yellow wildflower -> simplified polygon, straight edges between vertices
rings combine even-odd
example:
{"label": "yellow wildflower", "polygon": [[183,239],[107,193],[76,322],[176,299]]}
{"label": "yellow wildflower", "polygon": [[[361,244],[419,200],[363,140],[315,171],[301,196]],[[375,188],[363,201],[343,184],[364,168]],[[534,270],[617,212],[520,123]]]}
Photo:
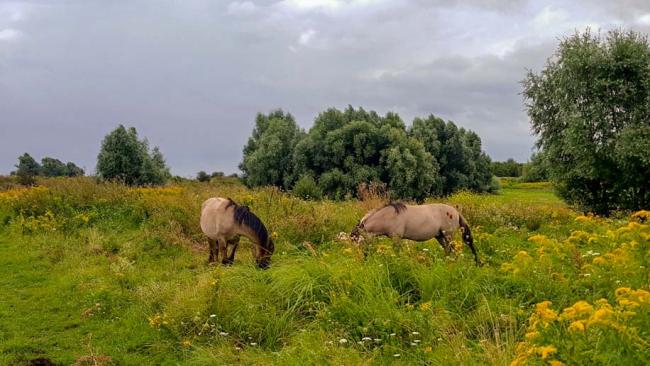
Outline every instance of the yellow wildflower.
{"label": "yellow wildflower", "polygon": [[545,240],[548,238],[544,235],[538,234],[536,235],[534,235],[528,238],[528,241],[536,242],[540,242]]}
{"label": "yellow wildflower", "polygon": [[615,295],[617,298],[620,297],[627,295],[631,290],[631,288],[627,287],[622,287],[615,290]]}
{"label": "yellow wildflower", "polygon": [[525,339],[528,340],[532,340],[536,338],[539,334],[537,331],[532,331],[525,334]]}
{"label": "yellow wildflower", "polygon": [[619,304],[623,307],[631,309],[633,309],[639,306],[639,304],[638,302],[626,299],[618,299]]}
{"label": "yellow wildflower", "polygon": [[602,307],[594,312],[594,314],[590,317],[589,322],[591,324],[605,323],[606,321],[610,319],[613,314],[611,307]]}
{"label": "yellow wildflower", "polygon": [[432,304],[431,301],[429,301],[424,303],[423,303],[419,305],[419,309],[422,311],[427,311],[431,308]]}
{"label": "yellow wildflower", "polygon": [[557,352],[557,348],[551,345],[547,345],[549,346],[543,346],[537,347],[537,353],[541,355],[542,359],[545,359],[550,355]]}
{"label": "yellow wildflower", "polygon": [[538,315],[539,319],[545,322],[550,322],[556,320],[558,315],[556,311],[548,307],[553,303],[549,301],[543,301],[543,302],[536,304],[536,314]]}
{"label": "yellow wildflower", "polygon": [[191,345],[191,341],[187,339],[185,340],[183,340],[181,344],[183,348],[189,348]]}
{"label": "yellow wildflower", "polygon": [[634,298],[635,296],[637,300],[642,303],[650,303],[650,292],[647,291],[642,289],[638,289],[633,292]]}
{"label": "yellow wildflower", "polygon": [[566,365],[562,362],[558,360],[551,360],[549,363],[550,366],[564,366]]}
{"label": "yellow wildflower", "polygon": [[583,332],[585,329],[585,325],[583,321],[578,320],[571,323],[568,329],[571,332]]}
{"label": "yellow wildflower", "polygon": [[519,260],[523,261],[526,260],[531,259],[530,255],[525,251],[521,250],[523,251],[519,251],[514,257],[515,260]]}
{"label": "yellow wildflower", "polygon": [[590,315],[593,311],[593,306],[585,301],[578,301],[573,306],[564,309],[562,316],[567,319],[574,319],[583,317],[585,315]]}

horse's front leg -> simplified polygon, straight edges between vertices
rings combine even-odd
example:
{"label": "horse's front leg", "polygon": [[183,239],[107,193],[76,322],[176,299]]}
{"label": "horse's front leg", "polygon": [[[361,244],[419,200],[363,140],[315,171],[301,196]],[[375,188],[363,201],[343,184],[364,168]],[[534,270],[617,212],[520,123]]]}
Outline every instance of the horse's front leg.
{"label": "horse's front leg", "polygon": [[389,236],[391,238],[393,242],[393,246],[396,250],[397,253],[401,253],[402,247],[402,239],[401,235],[397,234],[393,234]]}
{"label": "horse's front leg", "polygon": [[232,265],[234,262],[235,255],[239,242],[239,238],[237,237],[228,241],[228,245],[232,247],[231,252],[227,259],[227,264],[225,258],[224,260],[224,264]]}
{"label": "horse's front leg", "polygon": [[208,263],[213,263],[217,261],[218,257],[217,247],[217,243],[215,239],[208,238],[209,250],[209,256]]}
{"label": "horse's front leg", "polygon": [[458,257],[458,254],[454,245],[453,236],[448,234],[449,235],[445,235],[445,242],[447,243],[448,251],[449,251],[448,255],[449,255],[453,254],[455,259],[456,258]]}
{"label": "horse's front leg", "polygon": [[449,256],[450,254],[450,245],[448,241],[447,240],[447,236],[446,236],[443,234],[440,235],[436,237],[436,238],[442,247],[445,253],[445,256]]}

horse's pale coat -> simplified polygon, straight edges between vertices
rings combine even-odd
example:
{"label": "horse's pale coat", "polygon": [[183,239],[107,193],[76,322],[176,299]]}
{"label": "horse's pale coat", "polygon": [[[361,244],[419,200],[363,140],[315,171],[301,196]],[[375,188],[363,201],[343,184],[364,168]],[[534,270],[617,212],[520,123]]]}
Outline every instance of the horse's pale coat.
{"label": "horse's pale coat", "polygon": [[353,236],[358,236],[360,229],[371,235],[384,235],[392,238],[397,241],[404,239],[419,241],[425,241],[436,238],[448,254],[451,250],[451,237],[456,230],[461,229],[463,240],[471,249],[478,264],[478,259],[469,227],[463,217],[454,207],[444,204],[408,205],[397,203],[392,203],[380,208],[372,210],[363,217],[353,232]]}
{"label": "horse's pale coat", "polygon": [[[234,201],[220,197],[208,198],[202,205],[200,221],[200,225],[203,232],[208,238],[210,249],[210,255],[209,262],[213,262],[218,259],[217,246],[222,258],[222,263],[227,264],[233,263],[240,236],[247,237],[254,244],[252,248],[254,257],[255,257],[260,267],[266,267],[274,249],[272,241],[267,235],[266,229],[258,218],[249,211],[247,207],[237,205]],[[236,210],[243,210],[246,215],[251,215],[256,219],[264,233],[265,238],[260,238],[260,233],[244,223],[236,221]],[[227,246],[232,246],[231,254],[227,257]],[[261,242],[264,240],[268,242]]]}

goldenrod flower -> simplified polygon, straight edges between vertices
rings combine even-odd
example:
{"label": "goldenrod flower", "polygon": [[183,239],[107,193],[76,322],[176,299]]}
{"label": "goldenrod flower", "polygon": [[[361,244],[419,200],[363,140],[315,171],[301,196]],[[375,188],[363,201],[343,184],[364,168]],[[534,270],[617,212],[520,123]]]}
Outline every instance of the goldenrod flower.
{"label": "goldenrod flower", "polygon": [[556,320],[558,315],[555,310],[549,308],[552,303],[549,301],[543,301],[543,302],[536,304],[536,313],[540,320],[547,323]]}
{"label": "goldenrod flower", "polygon": [[538,234],[533,236],[532,236],[528,238],[528,241],[537,242],[541,242],[547,239],[548,238],[544,235]]}
{"label": "goldenrod flower", "polygon": [[551,345],[547,345],[549,346],[542,346],[537,348],[537,352],[541,355],[542,359],[545,359],[550,355],[557,352],[557,348]]}
{"label": "goldenrod flower", "polygon": [[571,323],[568,329],[571,332],[581,332],[585,331],[585,325],[583,321],[578,320]]}
{"label": "goldenrod flower", "polygon": [[585,301],[579,301],[569,308],[565,308],[562,314],[563,318],[570,319],[574,319],[583,317],[585,315],[590,315],[593,311],[593,306]]}

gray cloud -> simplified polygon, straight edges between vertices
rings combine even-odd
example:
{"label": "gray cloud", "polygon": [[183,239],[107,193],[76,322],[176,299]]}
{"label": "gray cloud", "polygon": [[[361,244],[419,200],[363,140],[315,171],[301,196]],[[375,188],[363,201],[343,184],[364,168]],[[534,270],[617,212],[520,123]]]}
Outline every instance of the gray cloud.
{"label": "gray cloud", "polygon": [[485,149],[493,158],[527,160],[534,142],[524,113],[519,83],[528,68],[539,70],[553,51],[558,38],[588,26],[605,29],[624,26],[646,32],[650,26],[650,9],[646,2],[633,1],[617,10],[608,2],[593,0],[573,6],[559,1],[534,2],[522,1],[323,0],[207,1],[56,1],[0,1],[0,172],[10,172],[17,156],[26,151],[38,158],[46,155],[77,162],[92,172],[102,137],[119,123],[135,126],[152,144],[160,146],[175,174],[190,175],[199,170],[235,172],[242,148],[251,131],[255,114],[280,107],[293,113],[307,129],[318,112],[328,107],[361,106],[381,112],[396,111],[409,123],[412,118],[433,113],[479,133]]}

